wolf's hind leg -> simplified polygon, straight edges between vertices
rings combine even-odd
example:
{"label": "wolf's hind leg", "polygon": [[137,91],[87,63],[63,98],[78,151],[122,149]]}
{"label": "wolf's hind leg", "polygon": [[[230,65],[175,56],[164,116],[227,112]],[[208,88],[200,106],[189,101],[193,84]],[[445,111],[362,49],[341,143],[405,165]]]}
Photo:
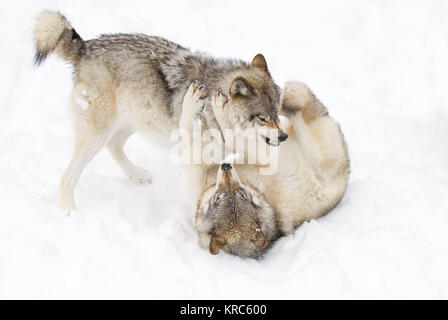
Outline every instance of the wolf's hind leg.
{"label": "wolf's hind leg", "polygon": [[85,168],[102,147],[105,145],[109,137],[107,132],[103,132],[97,134],[84,131],[78,133],[75,139],[75,147],[72,159],[68,167],[61,178],[59,195],[60,205],[63,210],[69,212],[75,208],[75,204],[73,196],[74,189],[81,174]]}
{"label": "wolf's hind leg", "polygon": [[316,97],[308,86],[298,81],[290,81],[285,84],[282,95],[282,104],[280,112],[290,118],[300,112],[305,122],[308,123],[329,114],[326,108]]}
{"label": "wolf's hind leg", "polygon": [[326,109],[315,96],[313,92],[304,84],[300,82],[295,81],[293,82],[287,82],[284,87],[282,95],[282,103],[280,113],[287,116],[293,127],[295,140],[305,158],[309,160],[309,165],[314,166],[317,162],[320,156],[320,151],[313,135],[310,130],[311,123],[318,119],[328,115],[328,113]]}
{"label": "wolf's hind leg", "polygon": [[147,170],[136,165],[131,162],[126,155],[123,150],[124,145],[127,140],[134,132],[129,130],[120,130],[113,135],[110,141],[107,146],[110,153],[114,159],[118,164],[127,176],[133,181],[138,182],[144,184],[151,183],[151,177]]}

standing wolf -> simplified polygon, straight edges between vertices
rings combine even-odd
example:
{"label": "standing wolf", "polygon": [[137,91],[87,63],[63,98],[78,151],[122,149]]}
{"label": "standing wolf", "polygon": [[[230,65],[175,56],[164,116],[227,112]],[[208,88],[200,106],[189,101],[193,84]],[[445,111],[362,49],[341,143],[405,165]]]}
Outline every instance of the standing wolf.
{"label": "standing wolf", "polygon": [[73,193],[76,184],[83,170],[103,146],[107,145],[112,156],[131,179],[145,183],[151,181],[151,177],[145,169],[135,166],[123,152],[123,146],[130,135],[137,131],[168,140],[172,131],[177,128],[181,112],[183,96],[192,82],[197,81],[203,84],[207,93],[220,90],[230,98],[228,104],[232,111],[232,116],[229,121],[234,129],[242,129],[257,124],[278,130],[278,137],[266,139],[267,143],[277,145],[288,136],[278,128],[278,112],[280,96],[280,89],[273,81],[269,73],[265,59],[261,54],[255,56],[251,64],[238,60],[219,60],[202,54],[196,53],[163,38],[136,34],[103,35],[96,39],[86,41],[81,38],[64,16],[59,13],[45,11],[38,16],[34,32],[36,50],[35,61],[39,66],[53,51],[74,66],[74,85],[70,103],[75,125],[75,147],[73,157],[61,180],[60,189],[60,202],[62,209],[70,211],[75,208]]}

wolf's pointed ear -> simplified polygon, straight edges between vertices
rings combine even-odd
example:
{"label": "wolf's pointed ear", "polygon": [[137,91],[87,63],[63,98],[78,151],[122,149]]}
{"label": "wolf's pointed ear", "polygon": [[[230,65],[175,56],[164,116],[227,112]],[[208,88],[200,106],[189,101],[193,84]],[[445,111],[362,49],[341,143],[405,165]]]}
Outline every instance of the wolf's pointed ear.
{"label": "wolf's pointed ear", "polygon": [[251,63],[252,66],[259,68],[267,72],[268,72],[267,62],[262,54],[257,54],[253,59]]}
{"label": "wolf's pointed ear", "polygon": [[218,254],[221,248],[226,244],[226,240],[222,237],[217,235],[214,235],[211,240],[210,242],[209,249],[210,253],[214,255]]}
{"label": "wolf's pointed ear", "polygon": [[232,82],[230,88],[230,92],[232,96],[241,96],[248,97],[251,93],[251,89],[249,84],[245,78],[241,77],[236,77]]}

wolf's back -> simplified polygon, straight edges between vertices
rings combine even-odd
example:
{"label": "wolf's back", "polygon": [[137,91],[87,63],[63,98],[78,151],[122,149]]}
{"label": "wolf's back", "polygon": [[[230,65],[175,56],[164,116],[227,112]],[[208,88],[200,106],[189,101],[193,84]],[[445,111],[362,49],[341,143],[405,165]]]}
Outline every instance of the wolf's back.
{"label": "wolf's back", "polygon": [[37,66],[44,62],[48,55],[54,51],[65,60],[74,64],[76,64],[86,48],[86,43],[73,28],[65,16],[57,12],[48,11],[44,11],[37,16],[34,32],[34,36],[36,52],[34,60]]}

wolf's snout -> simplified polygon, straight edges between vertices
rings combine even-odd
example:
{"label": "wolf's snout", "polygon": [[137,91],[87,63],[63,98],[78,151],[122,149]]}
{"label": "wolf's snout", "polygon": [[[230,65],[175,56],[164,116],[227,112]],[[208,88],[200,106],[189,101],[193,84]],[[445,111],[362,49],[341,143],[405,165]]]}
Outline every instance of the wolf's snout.
{"label": "wolf's snout", "polygon": [[270,145],[277,145],[281,142],[285,141],[288,137],[289,136],[285,133],[284,133],[278,136],[278,142],[272,141],[272,139],[268,137],[265,138],[266,143]]}
{"label": "wolf's snout", "polygon": [[221,165],[221,169],[224,171],[228,171],[232,169],[232,165],[229,163],[224,163]]}
{"label": "wolf's snout", "polygon": [[282,134],[278,137],[279,142],[283,142],[284,141],[288,138],[288,134],[284,133]]}

